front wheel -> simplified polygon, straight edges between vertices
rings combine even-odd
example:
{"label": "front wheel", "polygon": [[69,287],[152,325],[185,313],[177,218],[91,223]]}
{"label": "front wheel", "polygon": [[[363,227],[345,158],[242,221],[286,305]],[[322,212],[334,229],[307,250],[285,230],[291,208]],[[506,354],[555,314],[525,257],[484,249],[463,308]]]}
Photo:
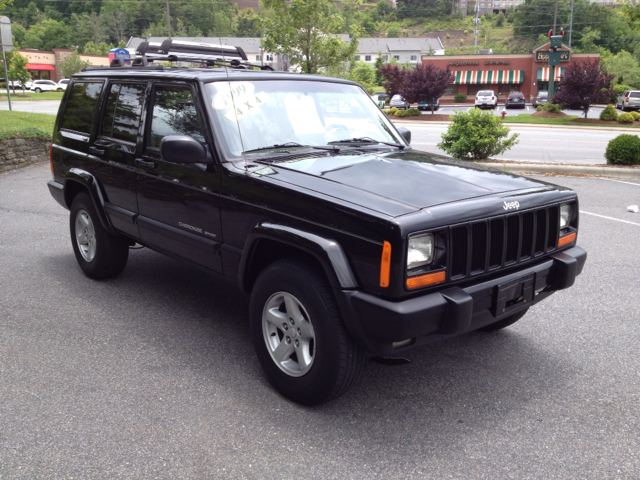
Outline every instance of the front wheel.
{"label": "front wheel", "polygon": [[331,289],[322,272],[313,265],[303,260],[283,259],[268,266],[259,276],[252,292],[250,307],[250,323],[252,340],[257,356],[270,383],[286,398],[305,405],[316,405],[333,399],[345,393],[356,381],[362,368],[364,355],[347,334]]}
{"label": "front wheel", "polygon": [[103,226],[91,199],[87,193],[79,193],[75,198],[72,204],[70,214],[70,232],[74,252],[79,265],[87,276],[94,279],[104,279],[114,277],[121,273],[125,267],[128,259],[129,243],[125,238],[110,234]]}
{"label": "front wheel", "polygon": [[41,93],[42,91],[40,88],[36,88],[34,91],[37,93]]}

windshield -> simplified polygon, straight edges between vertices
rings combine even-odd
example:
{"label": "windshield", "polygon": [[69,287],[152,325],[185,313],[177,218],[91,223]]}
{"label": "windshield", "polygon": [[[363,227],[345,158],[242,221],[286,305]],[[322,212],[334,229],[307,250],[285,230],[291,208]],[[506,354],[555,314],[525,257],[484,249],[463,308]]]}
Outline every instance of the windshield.
{"label": "windshield", "polygon": [[262,81],[248,81],[216,82],[206,84],[206,89],[212,109],[215,124],[225,153],[232,159],[237,158],[250,151],[264,152],[265,147],[299,144],[298,146],[327,146],[331,142],[366,137],[376,141],[407,145],[384,114],[361,88],[353,85],[315,81],[266,80]]}

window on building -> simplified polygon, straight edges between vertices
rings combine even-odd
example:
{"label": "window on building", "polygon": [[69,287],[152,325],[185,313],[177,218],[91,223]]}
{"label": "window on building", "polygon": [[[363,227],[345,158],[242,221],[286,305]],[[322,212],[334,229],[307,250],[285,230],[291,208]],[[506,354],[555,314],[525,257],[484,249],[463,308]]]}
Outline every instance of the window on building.
{"label": "window on building", "polygon": [[370,62],[371,60],[371,55],[365,55],[365,60],[366,62]]}
{"label": "window on building", "polygon": [[266,61],[269,62],[273,62],[273,54],[266,54]]}
{"label": "window on building", "polygon": [[413,61],[417,61],[417,55],[411,55],[410,60]]}
{"label": "window on building", "polygon": [[256,61],[260,61],[262,60],[262,56],[260,55],[256,55],[255,58]]}
{"label": "window on building", "polygon": [[355,61],[360,61],[360,55],[355,55]]}
{"label": "window on building", "polygon": [[393,55],[393,59],[394,57],[397,61],[398,59],[399,61],[400,57],[399,55]]}
{"label": "window on building", "polygon": [[389,56],[387,55],[383,55],[382,57],[384,61],[388,61],[389,60]]}

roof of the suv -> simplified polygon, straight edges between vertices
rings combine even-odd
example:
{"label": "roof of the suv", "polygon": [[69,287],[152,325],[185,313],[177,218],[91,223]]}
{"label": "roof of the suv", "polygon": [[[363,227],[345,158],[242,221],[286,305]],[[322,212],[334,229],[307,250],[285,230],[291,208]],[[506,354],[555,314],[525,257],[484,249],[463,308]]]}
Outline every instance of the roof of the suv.
{"label": "roof of the suv", "polygon": [[183,67],[158,69],[154,68],[117,67],[113,68],[106,67],[102,68],[89,68],[82,72],[74,74],[73,78],[99,77],[158,78],[167,78],[183,80],[198,80],[204,82],[224,80],[228,78],[236,81],[243,80],[299,80],[316,81],[357,85],[357,83],[348,80],[318,75],[312,75],[284,72],[270,72],[258,70],[211,68],[191,68]]}

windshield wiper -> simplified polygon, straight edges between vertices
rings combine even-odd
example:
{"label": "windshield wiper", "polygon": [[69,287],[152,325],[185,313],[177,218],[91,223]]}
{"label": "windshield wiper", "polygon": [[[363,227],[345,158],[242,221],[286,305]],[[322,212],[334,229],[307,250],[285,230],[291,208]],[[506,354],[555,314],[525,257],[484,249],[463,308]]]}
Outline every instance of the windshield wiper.
{"label": "windshield wiper", "polygon": [[359,138],[354,138],[328,142],[329,145],[338,144],[371,144],[373,143],[378,144],[382,144],[399,148],[400,149],[404,149],[405,145],[400,144],[396,143],[381,141],[368,137],[361,137]]}
{"label": "windshield wiper", "polygon": [[277,144],[270,146],[261,147],[245,151],[244,153],[249,153],[267,150],[277,149],[296,148],[307,148],[338,152],[340,149],[334,146],[324,146],[304,145],[294,142],[288,142],[283,144]]}

